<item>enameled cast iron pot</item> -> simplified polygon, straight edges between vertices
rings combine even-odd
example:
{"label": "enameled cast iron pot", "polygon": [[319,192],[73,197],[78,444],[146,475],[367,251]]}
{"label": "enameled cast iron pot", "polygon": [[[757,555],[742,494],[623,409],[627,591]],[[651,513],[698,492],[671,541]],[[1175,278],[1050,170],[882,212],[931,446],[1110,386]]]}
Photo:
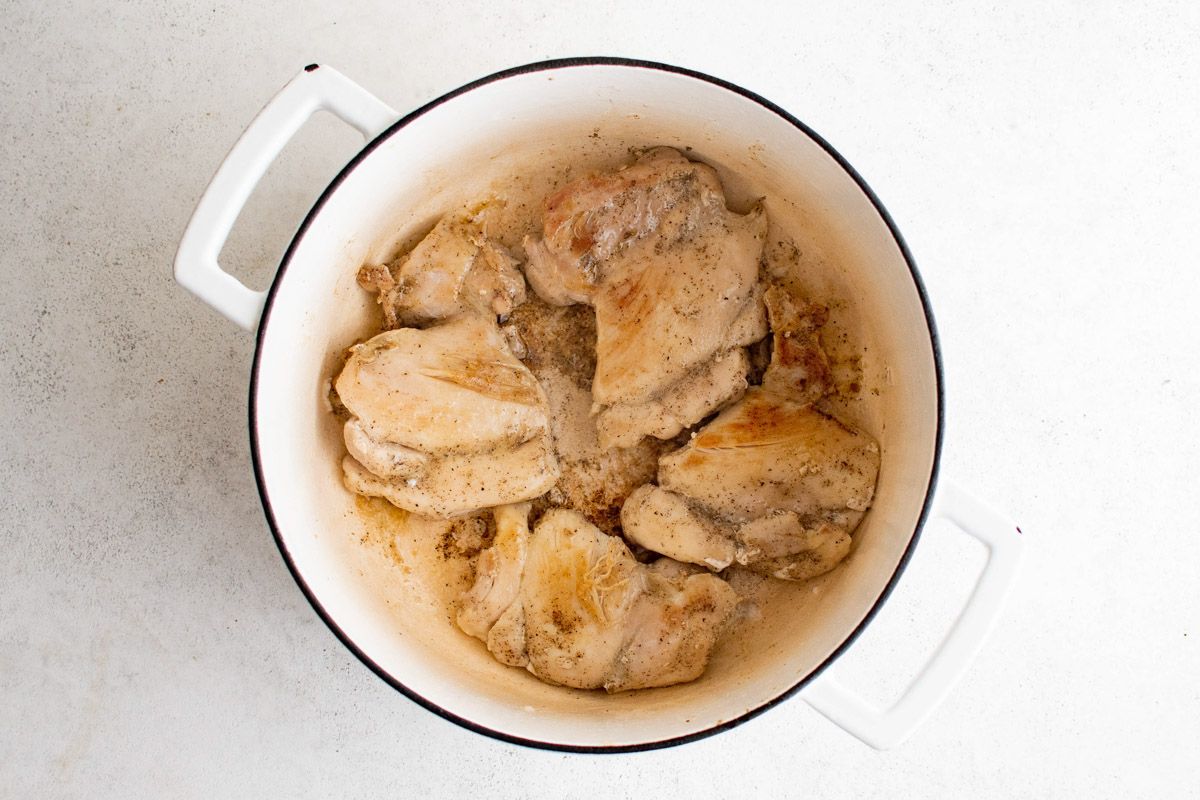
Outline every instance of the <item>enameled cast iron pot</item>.
{"label": "enameled cast iron pot", "polygon": [[[827,717],[875,747],[893,746],[909,734],[951,688],[991,629],[1017,567],[1020,537],[1012,524],[945,481],[935,489],[944,418],[938,342],[928,301],[908,250],[884,208],[859,175],[820,137],[782,109],[746,90],[698,73],[654,63],[598,58],[545,62],[502,72],[458,89],[403,117],[329,67],[309,65],[264,108],[234,147],[206,190],[182,239],[175,263],[176,280],[258,337],[250,391],[250,441],[262,501],[283,557],[317,613],[362,661],[395,688],[430,710],[473,730],[505,740],[563,750],[626,751],[676,744],[730,728],[798,692]],[[688,685],[611,696],[552,687],[494,661],[480,643],[457,631],[423,593],[419,578],[400,580],[360,546],[361,521],[340,477],[341,440],[322,397],[339,351],[376,326],[372,299],[354,283],[359,264],[384,259],[394,246],[445,213],[533,163],[601,146],[614,153],[649,145],[674,145],[715,166],[737,194],[765,198],[770,216],[788,230],[802,230],[827,267],[827,290],[851,297],[870,325],[875,376],[882,389],[869,414],[883,454],[876,499],[855,537],[854,554],[815,591],[798,591],[769,624],[770,638],[726,648],[702,678]],[[990,558],[966,608],[922,672],[892,707],[874,708],[823,671],[848,648],[887,598],[930,516],[945,516],[986,545]],[[292,136],[316,110],[328,110],[362,132],[368,142],[317,200],[288,248],[269,292],[253,292],[220,269],[216,257],[251,191]]]}

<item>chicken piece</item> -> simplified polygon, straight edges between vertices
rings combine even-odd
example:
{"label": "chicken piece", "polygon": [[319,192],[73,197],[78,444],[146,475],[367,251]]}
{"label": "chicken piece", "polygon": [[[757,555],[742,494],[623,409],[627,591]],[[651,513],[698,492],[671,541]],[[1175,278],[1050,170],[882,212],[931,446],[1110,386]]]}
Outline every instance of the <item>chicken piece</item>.
{"label": "chicken piece", "polygon": [[762,387],[754,387],[691,438],[683,448],[659,458],[658,487],[644,485],[631,495],[622,509],[623,533],[642,547],[718,571],[735,561],[753,570],[787,580],[805,580],[829,571],[849,554],[852,534],[871,503],[880,462],[879,448],[874,439],[821,412],[812,404],[832,391],[831,369],[819,335],[829,312],[822,306],[805,304],[780,285],[767,288],[764,299],[773,336],[770,361],[765,368]]}
{"label": "chicken piece", "polygon": [[548,441],[538,438],[509,449],[500,449],[490,453],[431,457],[428,469],[419,476],[407,479],[383,478],[371,472],[352,456],[346,456],[342,463],[344,483],[349,490],[367,497],[380,497],[398,507],[427,516],[447,519],[488,507],[537,497],[547,491],[557,479],[557,467]]}
{"label": "chicken piece", "polygon": [[676,205],[694,176],[696,165],[671,148],[661,147],[648,150],[634,164],[614,172],[592,174],[567,186],[546,199],[543,216],[543,240],[527,237],[523,243],[528,258],[525,269],[526,277],[537,294],[549,303],[560,305],[590,302],[601,281],[602,264],[623,245],[627,246],[658,229],[662,212]]}
{"label": "chicken piece", "polygon": [[421,451],[396,443],[374,439],[363,426],[362,420],[353,418],[344,425],[343,437],[349,454],[371,473],[384,479],[397,478],[405,479],[418,477],[427,471],[429,466],[429,456]]}
{"label": "chicken piece", "polygon": [[764,297],[773,338],[771,360],[763,376],[762,387],[799,400],[815,402],[831,392],[833,382],[829,358],[821,345],[819,336],[822,327],[828,320],[828,309],[818,304],[805,305],[783,287],[776,285],[767,289]]}
{"label": "chicken piece", "polygon": [[656,234],[615,255],[606,264],[606,281],[593,300],[597,315],[597,369],[592,386],[598,403],[608,406],[618,402],[647,402],[662,395],[664,390],[724,352],[756,341],[767,334],[766,323],[737,330],[743,337],[731,337],[734,327],[755,297],[759,257],[767,221],[761,207],[742,218],[725,210],[722,199],[707,215],[695,221],[686,219],[684,209],[671,209]]}
{"label": "chicken piece", "polygon": [[596,287],[595,267],[589,260],[588,267],[571,259],[558,258],[545,242],[527,236],[522,243],[526,254],[525,277],[533,291],[547,303],[560,306],[590,303]]}
{"label": "chicken piece", "polygon": [[[603,689],[613,692],[691,681],[704,671],[710,654],[737,607],[740,598],[723,580],[709,574],[691,574],[688,570],[638,564],[620,538],[607,536],[576,512],[556,508],[545,513],[529,537],[520,571],[520,588],[511,604],[496,616],[497,585],[507,594],[508,582],[498,582],[496,576],[516,574],[522,549],[499,539],[482,558],[475,585],[464,596],[459,618],[464,631],[484,640],[494,656],[504,664],[524,667],[545,682],[583,689]],[[496,619],[485,633],[481,622]]]}
{"label": "chicken piece", "polygon": [[528,500],[547,491],[559,477],[550,437],[546,396],[528,369],[509,352],[502,333],[493,321],[466,313],[434,328],[389,330],[354,348],[335,384],[338,397],[352,416],[344,428],[348,454],[343,464],[347,488],[364,495],[384,497],[395,505],[422,514],[447,517],[484,507]]}
{"label": "chicken piece", "polygon": [[[592,388],[603,446],[628,446],[647,434],[666,439],[740,395],[745,387],[745,372],[716,366],[725,356],[766,336],[767,326],[758,289],[759,262],[768,225],[761,205],[743,217],[728,210],[717,174],[708,166],[689,161],[671,148],[655,148],[625,170],[585,177],[546,199],[543,240],[526,239],[526,276],[541,298],[554,304],[589,303],[597,310],[597,363]],[[609,408],[616,409],[608,422],[602,417]],[[697,392],[696,383],[713,384]]]}
{"label": "chicken piece", "polygon": [[831,570],[849,553],[851,537],[847,529],[856,525],[861,513],[853,517],[853,524],[838,525],[823,521],[807,528],[795,512],[777,512],[751,521],[739,526],[722,519],[677,493],[654,486],[642,486],[630,497],[621,511],[624,535],[636,544],[679,561],[704,566],[713,571],[721,571],[735,561],[758,572],[789,580],[806,580]]}
{"label": "chicken piece", "polygon": [[630,495],[621,509],[621,522],[624,535],[633,542],[647,549],[681,562],[705,565],[715,571],[723,570],[735,560],[735,546],[729,532],[708,516],[691,508],[685,498],[678,494],[650,485],[643,485]]}
{"label": "chicken piece", "polygon": [[779,512],[752,521],[741,526],[736,533],[738,563],[749,566],[757,571],[787,580],[805,580],[823,574],[836,566],[848,555],[852,542],[849,530],[856,526],[861,513],[854,519],[853,525],[841,526],[822,521],[811,527],[804,526],[799,515],[792,512]]}
{"label": "chicken piece", "polygon": [[483,638],[489,651],[499,661],[508,666],[529,668],[530,661],[526,648],[525,617],[524,605],[518,599],[505,609],[492,627]]}
{"label": "chicken piece", "polygon": [[762,573],[786,580],[806,580],[833,569],[850,552],[851,536],[872,500],[880,459],[878,444],[868,435],[850,428],[812,406],[754,386],[740,401],[698,432],[685,447],[659,458],[658,487],[642,486],[630,496],[622,510],[623,531],[634,543],[679,560],[721,571],[733,561]]}
{"label": "chicken piece", "polygon": [[489,631],[508,607],[512,605],[518,593],[527,552],[529,533],[528,520],[531,505],[527,503],[500,506],[494,509],[496,533],[491,546],[481,554],[477,561],[475,582],[472,587],[462,598],[457,616],[457,624],[465,633],[485,640]]}
{"label": "chicken piece", "polygon": [[400,444],[428,452],[475,452],[503,442],[514,444],[526,441],[546,427],[543,391],[527,368],[511,354],[496,325],[474,316],[464,316],[425,330],[406,328],[385,332],[354,348],[335,384],[340,399],[372,439]]}
{"label": "chicken piece", "polygon": [[357,279],[362,287],[377,292],[387,328],[423,325],[468,310],[484,315],[497,316],[508,314],[525,299],[525,283],[514,258],[503,246],[485,236],[477,219],[458,215],[444,217],[411,251],[393,265],[363,266]]}
{"label": "chicken piece", "polygon": [[729,584],[714,575],[679,569],[680,565],[668,558],[661,558],[646,568],[646,591],[632,609],[628,624],[629,633],[623,649],[608,674],[604,687],[609,692],[664,686],[696,680],[703,673],[720,636],[728,626],[741,599]]}
{"label": "chicken piece", "polygon": [[531,543],[522,584],[521,600],[524,611],[526,647],[530,671],[543,680],[577,688],[598,688],[604,685],[609,671],[624,645],[628,616],[644,589],[644,570],[619,538],[606,536],[575,511],[550,510],[540,520]]}
{"label": "chicken piece", "polygon": [[698,371],[677,382],[659,398],[645,403],[618,403],[603,409],[595,418],[600,442],[605,446],[627,448],[635,446],[645,435],[667,440],[706,416],[713,410],[741,398],[747,387],[746,374],[750,365],[745,349],[739,348],[718,356]]}
{"label": "chicken piece", "polygon": [[698,432],[686,446],[660,458],[659,485],[699,501],[706,507],[736,522],[744,522],[778,511],[792,511],[803,516],[863,513],[871,503],[880,459],[878,446],[870,436],[853,429],[807,404],[755,387],[740,401]]}

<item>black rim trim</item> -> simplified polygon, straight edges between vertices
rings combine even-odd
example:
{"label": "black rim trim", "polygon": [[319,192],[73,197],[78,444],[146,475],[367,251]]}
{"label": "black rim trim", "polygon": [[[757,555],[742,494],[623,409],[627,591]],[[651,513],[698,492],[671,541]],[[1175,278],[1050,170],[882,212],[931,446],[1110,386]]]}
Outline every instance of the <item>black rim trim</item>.
{"label": "black rim trim", "polygon": [[[466,729],[506,742],[544,750],[579,753],[623,753],[649,751],[693,742],[739,726],[795,695],[843,654],[857,640],[887,600],[907,566],[929,515],[940,466],[944,427],[944,384],[940,343],[927,292],[909,248],[886,208],[858,172],[822,137],[784,109],[753,92],[726,81],[692,70],[650,61],[611,57],[579,57],[538,62],[501,71],[467,84],[440,97],[401,118],[362,149],[331,182],[307,214],[285,252],[268,293],[257,333],[249,390],[249,430],[253,468],[266,519],[288,569],[316,613],[347,648],[382,680],[423,708]],[[623,66],[668,72],[706,81],[756,102],[791,123],[826,151],[858,185],[883,219],[905,259],[921,301],[929,331],[935,370],[937,405],[937,420],[933,460],[925,499],[910,541],[888,583],[858,626],[816,669],[780,695],[733,719],[687,735],[634,745],[586,746],[553,743],[513,736],[470,722],[415,693],[369,658],[326,612],[297,569],[280,532],[263,476],[258,439],[257,385],[264,338],[276,292],[298,244],[325,203],[356,166],[393,133],[442,104],[478,87],[511,77],[550,70],[593,65]]]}

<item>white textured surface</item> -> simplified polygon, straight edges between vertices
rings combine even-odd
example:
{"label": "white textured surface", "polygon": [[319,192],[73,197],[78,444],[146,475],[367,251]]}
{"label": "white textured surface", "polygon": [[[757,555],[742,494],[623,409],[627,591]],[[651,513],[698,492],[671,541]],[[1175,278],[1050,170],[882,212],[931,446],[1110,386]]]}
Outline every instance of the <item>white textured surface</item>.
{"label": "white textured surface", "polygon": [[[1194,3],[1088,4],[896,3],[858,11],[833,4],[767,12],[747,3],[360,3],[347,12],[326,3],[17,3],[0,15],[1,184],[0,412],[0,796],[693,796],[1196,796],[1200,791],[1200,526],[1190,508],[1200,480],[1198,274],[1200,150],[1200,13]],[[587,54],[645,57],[699,69],[762,93],[812,125],[864,174],[904,231],[929,288],[944,342],[949,408],[944,470],[1016,517],[1029,541],[1024,573],[995,635],[949,700],[904,747],[883,754],[868,750],[795,699],[719,737],[648,755],[578,756],[527,750],[478,737],[422,710],[370,674],[322,625],[291,580],[263,521],[249,460],[245,401],[253,339],[174,285],[169,267],[181,230],[212,171],[257,109],[304,63],[328,62],[402,111],[497,69],[550,57]],[[899,692],[967,590],[978,556],[962,538],[934,527],[889,606],[839,666],[846,680],[881,699]],[[356,133],[318,117],[268,176],[224,253],[225,263],[260,288],[318,190],[358,147]]]}

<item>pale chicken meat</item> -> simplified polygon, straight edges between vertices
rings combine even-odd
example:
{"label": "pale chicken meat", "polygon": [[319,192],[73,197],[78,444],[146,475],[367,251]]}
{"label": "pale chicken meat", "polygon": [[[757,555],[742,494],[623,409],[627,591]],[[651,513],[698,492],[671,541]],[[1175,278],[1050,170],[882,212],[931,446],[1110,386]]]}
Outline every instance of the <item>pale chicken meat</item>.
{"label": "pale chicken meat", "polygon": [[736,552],[735,543],[728,530],[702,511],[694,508],[684,496],[655,486],[645,485],[632,492],[620,510],[623,534],[635,544],[678,561],[704,565],[715,571],[723,570],[735,560]]}
{"label": "pale chicken meat", "polygon": [[746,365],[737,350],[764,337],[768,328],[758,283],[759,264],[767,228],[766,214],[760,205],[744,216],[728,210],[719,178],[711,167],[690,161],[671,148],[655,148],[621,171],[587,176],[546,199],[543,239],[526,238],[526,276],[537,295],[554,304],[588,303],[596,308],[597,362],[592,388],[602,445],[629,447],[646,435],[667,439],[737,398],[746,390]]}
{"label": "pale chicken meat", "polygon": [[855,517],[844,517],[839,525],[825,520],[805,526],[802,516],[793,512],[777,512],[740,524],[706,509],[702,504],[675,492],[655,486],[642,486],[631,496],[622,510],[622,523],[625,536],[638,545],[678,560],[718,571],[735,562],[759,572],[788,580],[806,580],[831,570],[848,555],[852,541],[849,530]]}
{"label": "pale chicken meat", "polygon": [[749,367],[749,359],[743,347],[716,356],[705,366],[682,379],[660,397],[643,403],[617,403],[606,408],[595,418],[599,441],[609,447],[629,448],[646,436],[669,440],[685,427],[707,416],[711,411],[737,399],[746,389],[745,377]]}
{"label": "pale chicken meat", "polygon": [[530,510],[528,503],[499,506],[493,510],[496,532],[490,547],[482,552],[476,563],[476,578],[471,588],[461,599],[457,619],[458,627],[470,635],[486,640],[489,632],[506,609],[513,604],[519,593],[529,538],[528,518]]}
{"label": "pale chicken meat", "polygon": [[734,521],[745,522],[779,511],[791,511],[806,517],[859,518],[871,503],[879,464],[879,448],[872,437],[847,426],[808,403],[797,402],[779,394],[755,387],[740,401],[698,432],[682,449],[661,457],[658,476],[660,486],[699,501],[706,507]]}
{"label": "pale chicken meat", "polygon": [[644,567],[645,590],[633,607],[626,624],[628,633],[621,653],[609,671],[603,688],[610,692],[665,686],[692,681],[701,676],[706,668],[713,650],[735,615],[740,601],[738,594],[728,583],[716,577],[666,558],[661,558]]}
{"label": "pale chicken meat", "polygon": [[[701,675],[718,640],[733,616],[740,600],[734,590],[719,578],[664,559],[649,566],[638,563],[620,538],[607,536],[576,511],[556,509],[546,512],[531,532],[512,517],[497,522],[497,537],[492,547],[481,555],[475,585],[463,596],[458,614],[460,628],[486,642],[489,650],[502,663],[525,668],[545,682],[581,689],[603,689],[614,692],[692,681]],[[527,514],[528,508],[514,507],[513,515]],[[519,588],[513,590],[513,575],[519,575]]]}
{"label": "pale chicken meat", "polygon": [[805,526],[801,516],[793,512],[777,512],[745,524],[736,529],[737,559],[739,563],[751,566],[758,571],[789,580],[803,580],[821,575],[837,566],[849,553],[852,542],[850,531],[860,518],[850,515],[837,524],[821,521]]}
{"label": "pale chicken meat", "polygon": [[659,458],[658,486],[643,486],[628,499],[620,514],[624,533],[635,544],[718,571],[731,562],[786,580],[805,580],[829,571],[850,553],[853,533],[872,501],[880,463],[879,445],[869,434],[855,429],[824,412],[813,403],[831,391],[829,362],[818,338],[827,313],[823,307],[803,303],[777,285],[765,291],[773,335],[772,356],[760,387],[751,387],[741,399],[692,436],[685,446]]}
{"label": "pale chicken meat", "polygon": [[486,236],[479,215],[452,214],[445,217],[411,250],[393,264],[364,266],[359,272],[358,281],[365,288],[377,292],[387,328],[424,325],[465,311],[494,316],[506,315],[525,299],[525,284],[516,260],[502,245]]}
{"label": "pale chicken meat", "polygon": [[465,313],[439,325],[423,329],[403,328],[382,333],[353,349],[335,384],[337,395],[351,416],[343,428],[348,454],[343,463],[347,487],[360,494],[383,497],[398,507],[431,516],[448,517],[485,507],[522,501],[541,495],[557,481],[558,470],[550,437],[546,395],[527,368],[511,354],[501,331],[490,319]]}

